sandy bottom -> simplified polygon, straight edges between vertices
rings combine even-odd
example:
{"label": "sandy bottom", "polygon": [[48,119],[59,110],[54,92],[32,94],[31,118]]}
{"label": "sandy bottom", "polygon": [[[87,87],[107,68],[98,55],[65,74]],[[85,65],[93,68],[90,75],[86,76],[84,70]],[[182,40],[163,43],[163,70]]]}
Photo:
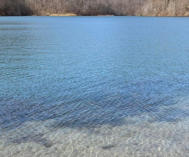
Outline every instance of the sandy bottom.
{"label": "sandy bottom", "polygon": [[[132,117],[126,117],[123,125],[114,126],[106,125],[97,126],[94,128],[70,128],[66,127],[56,128],[52,127],[55,122],[54,120],[28,122],[17,128],[7,131],[2,131],[0,138],[0,157],[72,157],[98,157],[96,156],[103,157],[142,157],[161,157],[165,156],[176,157],[185,157],[189,156],[189,118],[187,117],[174,122],[158,121],[153,121],[153,117],[152,113],[145,113],[145,114]],[[187,103],[177,105],[177,107],[187,110],[189,108]]]}

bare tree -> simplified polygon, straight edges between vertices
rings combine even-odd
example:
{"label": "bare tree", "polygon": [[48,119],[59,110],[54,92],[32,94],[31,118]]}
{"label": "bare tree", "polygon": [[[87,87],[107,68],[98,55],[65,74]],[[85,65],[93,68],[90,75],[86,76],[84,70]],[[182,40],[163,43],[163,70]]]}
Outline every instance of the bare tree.
{"label": "bare tree", "polygon": [[23,0],[0,0],[0,15],[6,15],[10,16],[19,15],[29,15],[33,14],[32,10],[30,9],[32,8],[30,8],[25,5],[25,1]]}
{"label": "bare tree", "polygon": [[0,0],[0,15],[24,15],[37,14],[42,15],[55,14],[70,13],[74,13],[80,15],[104,15],[108,14],[119,15],[137,15],[160,16],[176,16],[174,15],[180,16],[189,15],[189,0],[182,0],[182,2],[179,0]]}

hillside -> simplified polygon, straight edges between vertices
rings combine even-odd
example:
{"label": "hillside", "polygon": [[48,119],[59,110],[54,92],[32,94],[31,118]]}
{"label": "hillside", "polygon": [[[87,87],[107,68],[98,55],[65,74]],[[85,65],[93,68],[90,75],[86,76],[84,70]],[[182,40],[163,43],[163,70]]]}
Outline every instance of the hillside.
{"label": "hillside", "polygon": [[189,0],[0,0],[0,15],[44,15],[61,14],[70,13],[80,15],[122,15],[145,16],[189,16]]}

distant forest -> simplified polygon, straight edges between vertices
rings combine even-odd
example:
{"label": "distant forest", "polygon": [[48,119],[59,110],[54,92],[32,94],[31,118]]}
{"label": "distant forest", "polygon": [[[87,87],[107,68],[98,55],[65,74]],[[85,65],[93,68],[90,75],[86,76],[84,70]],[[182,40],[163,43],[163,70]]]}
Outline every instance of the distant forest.
{"label": "distant forest", "polygon": [[0,0],[0,15],[4,16],[35,15],[45,15],[58,14],[71,13],[79,15],[121,15],[144,16],[189,16],[189,0]]}

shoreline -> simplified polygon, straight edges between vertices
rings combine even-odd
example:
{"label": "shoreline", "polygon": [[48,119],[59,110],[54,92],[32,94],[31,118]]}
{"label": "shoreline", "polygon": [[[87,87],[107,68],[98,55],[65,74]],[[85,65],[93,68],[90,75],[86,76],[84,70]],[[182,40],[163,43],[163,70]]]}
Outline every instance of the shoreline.
{"label": "shoreline", "polygon": [[126,15],[120,14],[121,15],[115,14],[79,14],[71,12],[61,13],[52,13],[46,12],[42,12],[38,14],[33,13],[35,14],[21,15],[6,15],[0,14],[0,17],[3,16],[1,17],[6,16],[50,16],[59,17],[57,16],[62,17],[78,16],[95,16],[93,17],[98,16],[123,16],[138,17],[189,17],[189,12],[184,14],[185,15],[180,14],[182,15],[178,15],[162,14],[140,14],[128,15],[130,14]]}
{"label": "shoreline", "polygon": [[59,17],[71,17],[82,16],[80,17],[84,16],[83,17],[87,16],[92,17],[109,16],[115,16],[116,18],[116,16],[120,17],[118,16],[123,17],[171,17],[169,18],[173,17],[177,18],[181,17],[185,17],[185,18],[189,17],[189,15],[177,16],[162,16],[156,15],[158,16],[154,15],[99,15],[101,14],[97,15],[80,15],[73,13],[67,13],[63,14],[48,14],[34,15],[36,14],[30,15],[0,15],[0,17],[12,17],[10,16],[15,17],[13,16],[17,17],[21,16],[19,17],[36,16],[37,16],[41,17],[39,16]]}
{"label": "shoreline", "polygon": [[54,13],[46,12],[42,12],[38,14],[33,13],[35,14],[21,15],[10,15],[0,14],[0,17],[3,16],[1,17],[6,16],[4,17],[9,16],[45,16],[60,17],[64,17],[79,16],[95,16],[93,17],[98,16],[122,16],[137,17],[189,17],[189,12],[182,15],[183,14],[178,15],[164,14],[137,14],[132,15],[128,14],[129,15],[119,14],[121,15],[115,14],[79,14],[71,12],[61,13]]}
{"label": "shoreline", "polygon": [[53,14],[48,14],[45,16],[79,16],[77,14],[73,13],[65,13],[61,14],[51,13]]}

